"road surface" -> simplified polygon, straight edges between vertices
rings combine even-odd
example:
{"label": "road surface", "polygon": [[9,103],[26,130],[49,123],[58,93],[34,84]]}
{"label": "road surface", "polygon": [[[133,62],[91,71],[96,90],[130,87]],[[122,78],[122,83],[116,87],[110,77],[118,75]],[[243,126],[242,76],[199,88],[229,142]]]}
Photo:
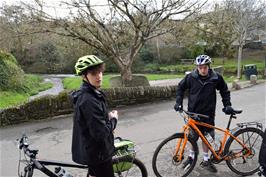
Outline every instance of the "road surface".
{"label": "road surface", "polygon": [[[71,162],[71,147],[72,125],[72,115],[67,115],[57,119],[39,122],[29,123],[6,127],[0,129],[1,155],[0,177],[17,176],[17,167],[19,155],[15,140],[21,136],[21,133],[26,133],[31,141],[31,147],[39,149],[39,158],[42,158],[67,161]],[[140,149],[137,155],[145,164],[148,170],[150,176],[154,176],[151,167],[151,161],[154,150],[162,140],[174,133],[179,131],[184,122],[173,109],[174,100],[173,100],[156,103],[151,103],[117,108],[120,116],[119,121],[115,135],[130,139],[134,141],[139,145]],[[235,121],[234,119],[231,127],[234,127],[237,122],[257,121],[265,123],[265,109],[266,105],[265,100],[265,83],[251,87],[232,92],[232,103],[234,108],[243,108],[243,112]],[[218,173],[214,175],[207,172],[201,169],[197,166],[195,170],[198,170],[198,176],[212,177],[215,176],[230,176],[234,177],[238,175],[234,175],[224,163],[217,165]],[[225,128],[229,117],[224,115],[221,110],[222,106],[219,95],[218,94],[217,105],[216,125]],[[200,155],[197,165],[201,161],[202,157]],[[186,105],[186,99],[184,103]]]}

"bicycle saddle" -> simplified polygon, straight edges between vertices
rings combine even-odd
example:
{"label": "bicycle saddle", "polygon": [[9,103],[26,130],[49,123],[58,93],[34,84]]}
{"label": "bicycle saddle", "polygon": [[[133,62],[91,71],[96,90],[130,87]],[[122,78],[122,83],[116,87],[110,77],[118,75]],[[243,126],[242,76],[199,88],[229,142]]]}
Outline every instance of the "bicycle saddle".
{"label": "bicycle saddle", "polygon": [[239,109],[240,110],[235,110],[234,108],[233,112],[234,114],[238,114],[242,113],[243,110]]}

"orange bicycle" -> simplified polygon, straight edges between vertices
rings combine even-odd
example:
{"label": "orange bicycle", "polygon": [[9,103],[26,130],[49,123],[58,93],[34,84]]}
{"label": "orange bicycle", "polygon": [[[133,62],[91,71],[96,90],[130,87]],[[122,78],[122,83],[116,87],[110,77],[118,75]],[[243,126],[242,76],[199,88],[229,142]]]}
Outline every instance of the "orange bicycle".
{"label": "orange bicycle", "polygon": [[[263,137],[262,124],[257,122],[238,123],[236,128],[230,130],[230,125],[233,118],[236,119],[236,114],[240,114],[243,110],[234,110],[231,115],[226,129],[222,129],[202,122],[202,120],[208,118],[208,116],[182,110],[180,113],[184,119],[185,123],[182,133],[176,133],[163,141],[159,145],[156,149],[153,156],[152,163],[153,171],[157,177],[167,177],[180,176],[184,177],[190,175],[198,176],[198,172],[193,171],[197,161],[197,157],[199,152],[197,143],[189,136],[189,132],[193,130],[197,133],[203,142],[207,144],[212,154],[210,160],[214,163],[219,163],[225,160],[228,167],[237,174],[245,176],[255,174],[259,169],[259,165],[258,161],[259,157],[259,152]],[[202,126],[210,128],[214,128],[217,132],[222,132],[223,136],[220,140],[219,146],[216,150],[201,132],[197,126]],[[195,156],[191,165],[184,167],[182,162],[188,157],[190,148],[194,150]]]}

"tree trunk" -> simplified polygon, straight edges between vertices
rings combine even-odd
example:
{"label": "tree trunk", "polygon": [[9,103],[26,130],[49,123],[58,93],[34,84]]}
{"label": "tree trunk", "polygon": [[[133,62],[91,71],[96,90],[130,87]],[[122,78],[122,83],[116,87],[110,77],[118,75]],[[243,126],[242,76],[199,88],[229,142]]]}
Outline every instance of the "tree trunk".
{"label": "tree trunk", "polygon": [[132,85],[130,84],[132,80],[132,73],[131,66],[126,66],[121,70],[121,74],[122,82],[123,87],[128,87]]}
{"label": "tree trunk", "polygon": [[157,36],[156,43],[157,55],[159,63],[161,63],[161,59],[160,52],[159,40]]}
{"label": "tree trunk", "polygon": [[240,79],[242,74],[241,73],[242,68],[241,67],[242,53],[243,46],[241,45],[239,45],[238,50],[238,60],[237,75],[237,79]]}

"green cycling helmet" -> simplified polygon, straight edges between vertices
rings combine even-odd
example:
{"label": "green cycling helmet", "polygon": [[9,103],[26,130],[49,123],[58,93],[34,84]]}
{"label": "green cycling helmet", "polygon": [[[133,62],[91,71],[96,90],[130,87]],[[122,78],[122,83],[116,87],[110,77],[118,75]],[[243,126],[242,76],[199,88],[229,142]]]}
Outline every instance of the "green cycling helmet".
{"label": "green cycling helmet", "polygon": [[83,71],[87,70],[86,69],[91,67],[94,66],[104,63],[103,61],[94,55],[85,55],[87,56],[80,57],[76,63],[75,66],[76,74],[78,75],[82,75]]}

